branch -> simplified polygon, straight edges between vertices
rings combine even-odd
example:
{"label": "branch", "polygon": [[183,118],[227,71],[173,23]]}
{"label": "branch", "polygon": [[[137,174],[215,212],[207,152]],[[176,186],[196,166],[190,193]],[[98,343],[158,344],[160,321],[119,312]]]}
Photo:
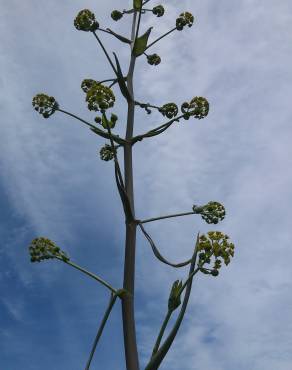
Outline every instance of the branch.
{"label": "branch", "polygon": [[99,29],[100,30],[101,30],[110,34],[114,36],[121,41],[128,44],[131,44],[131,40],[130,40],[127,38],[121,35],[116,33],[109,28],[105,29],[107,30]]}
{"label": "branch", "polygon": [[154,243],[152,239],[149,235],[145,230],[143,226],[139,223],[138,224],[145,236],[149,242],[151,246],[153,252],[157,259],[164,263],[173,267],[178,268],[183,267],[191,263],[192,259],[180,263],[174,264],[168,261],[162,256],[157,248]]}
{"label": "branch", "polygon": [[96,33],[95,31],[91,32],[93,33],[99,44],[103,50],[105,55],[109,62],[116,76],[118,77],[117,72],[117,71],[106,50]]}
{"label": "branch", "polygon": [[[151,359],[145,368],[145,370],[157,370],[166,355],[172,344],[178,331],[184,316],[189,299],[192,286],[192,278],[187,282],[187,287],[182,305],[180,312],[176,321],[173,328],[164,342],[160,348],[156,353]],[[194,276],[198,269],[194,270],[199,242],[199,234],[198,232],[195,249],[192,259],[192,261],[189,272],[189,278]]]}
{"label": "branch", "polygon": [[90,365],[93,357],[99,340],[102,334],[103,330],[108,318],[111,311],[114,305],[117,298],[117,295],[115,294],[111,294],[109,304],[106,310],[101,323],[99,327],[98,331],[91,350],[89,358],[86,365],[85,370],[89,370]]}
{"label": "branch", "polygon": [[116,182],[123,206],[127,222],[134,220],[128,196],[126,192],[124,183],[119,164],[114,145],[112,138],[112,134],[110,128],[109,121],[108,121],[105,113],[103,113],[103,116],[105,120],[106,120],[108,133],[112,149],[114,155],[115,171],[115,176]]}
{"label": "branch", "polygon": [[102,279],[96,275],[90,272],[74,263],[69,260],[67,260],[57,256],[54,257],[56,258],[71,266],[87,275],[96,280],[103,285],[109,289],[112,293],[116,294],[117,292],[117,290],[112,287],[112,286]]}
{"label": "branch", "polygon": [[[86,125],[89,126],[92,131],[96,134],[104,138],[110,139],[108,133],[105,132],[97,127],[93,125],[81,118],[71,113],[66,111],[59,108],[58,107],[57,111],[61,112],[74,118],[80,121]],[[127,141],[121,138],[117,135],[112,135],[112,139],[117,143],[121,145],[123,145],[127,143]]]}
{"label": "branch", "polygon": [[196,213],[192,211],[192,212],[181,213],[177,214],[162,216],[154,218],[152,218],[144,220],[138,220],[139,222],[139,224],[141,224],[150,222],[162,219],[177,217],[183,216],[187,215],[196,214]]}
{"label": "branch", "polygon": [[174,118],[168,122],[156,128],[151,130],[144,134],[133,137],[131,140],[132,145],[134,145],[137,141],[141,141],[146,137],[150,137],[158,135],[162,133],[176,121],[178,122],[181,117],[182,119],[183,115],[180,116],[176,118]]}
{"label": "branch", "polygon": [[161,36],[157,39],[151,43],[146,47],[145,51],[157,42],[172,32],[178,28],[175,27],[169,31]]}

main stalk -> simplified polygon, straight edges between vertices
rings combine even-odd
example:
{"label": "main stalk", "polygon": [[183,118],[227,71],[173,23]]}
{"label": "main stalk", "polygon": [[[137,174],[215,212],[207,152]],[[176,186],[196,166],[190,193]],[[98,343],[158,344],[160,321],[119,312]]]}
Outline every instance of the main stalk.
{"label": "main stalk", "polygon": [[[134,307],[135,258],[136,242],[136,223],[126,223],[125,253],[124,270],[124,282],[123,286],[130,294],[125,297],[122,301],[123,331],[124,333],[124,343],[126,363],[127,370],[139,370],[139,361],[137,348],[135,322]],[[133,178],[132,155],[132,145],[127,143],[124,147],[124,174],[126,191],[131,207],[133,217],[135,217],[134,197]],[[133,76],[136,58],[131,52],[131,57],[129,69],[127,77],[127,86],[132,99],[128,103],[127,121],[126,140],[132,139],[133,135],[134,117],[135,109],[133,85]],[[131,39],[133,43],[135,39],[136,21],[137,13],[135,12],[133,18]]]}

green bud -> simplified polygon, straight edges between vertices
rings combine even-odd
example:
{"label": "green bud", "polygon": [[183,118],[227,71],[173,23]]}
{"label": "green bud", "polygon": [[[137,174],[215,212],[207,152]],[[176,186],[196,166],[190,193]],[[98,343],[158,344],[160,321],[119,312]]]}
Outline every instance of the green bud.
{"label": "green bud", "polygon": [[187,119],[191,116],[193,116],[198,119],[201,119],[207,116],[209,111],[209,104],[207,100],[205,98],[201,97],[195,97],[189,102],[191,103],[184,102],[181,106],[181,110],[184,115],[184,118]]}
{"label": "green bud", "polygon": [[115,21],[116,21],[120,20],[123,16],[123,13],[117,10],[113,10],[111,14],[111,18]]}
{"label": "green bud", "polygon": [[173,284],[171,290],[168,302],[168,309],[172,311],[173,311],[178,307],[180,306],[181,302],[179,292],[182,287],[182,281],[176,280]]}
{"label": "green bud", "polygon": [[98,84],[98,82],[92,79],[84,79],[81,84],[81,89],[86,93],[94,86],[92,85]]}
{"label": "green bud", "polygon": [[159,17],[163,16],[165,11],[163,6],[161,5],[157,5],[159,6],[155,6],[152,10],[153,14],[157,16],[158,17]]}
{"label": "green bud", "polygon": [[99,27],[99,23],[96,21],[94,13],[87,9],[84,9],[79,12],[74,21],[74,25],[77,30],[79,30],[87,32],[92,32],[96,31]]}
{"label": "green bud", "polygon": [[160,56],[156,54],[151,54],[153,55],[147,55],[147,60],[148,64],[152,65],[156,65],[160,64],[161,60]]}
{"label": "green bud", "polygon": [[194,213],[199,214],[201,214],[202,218],[208,223],[210,224],[211,223],[216,224],[220,221],[224,219],[225,215],[225,209],[223,205],[218,202],[210,201],[212,202],[210,202],[204,206],[199,207],[195,205],[194,204],[193,209]]}
{"label": "green bud", "polygon": [[63,259],[63,260],[68,262],[69,258],[64,251],[60,250],[60,248],[53,243],[50,239],[42,237],[37,238],[33,239],[29,247],[29,251],[31,258],[31,262],[39,262],[43,260],[50,259],[58,257]]}

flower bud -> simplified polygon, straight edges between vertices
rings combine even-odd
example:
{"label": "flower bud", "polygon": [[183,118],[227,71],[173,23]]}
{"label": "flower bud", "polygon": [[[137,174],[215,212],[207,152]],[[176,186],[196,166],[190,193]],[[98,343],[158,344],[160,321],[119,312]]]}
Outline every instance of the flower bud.
{"label": "flower bud", "polygon": [[163,6],[161,5],[157,5],[159,6],[155,6],[152,10],[153,14],[157,16],[158,17],[159,17],[163,16],[165,11]]}
{"label": "flower bud", "polygon": [[51,97],[45,94],[41,93],[42,94],[38,94],[32,99],[32,104],[35,110],[46,118],[50,117],[58,108],[59,106],[54,97]]}
{"label": "flower bud", "polygon": [[79,12],[74,21],[74,25],[77,30],[79,30],[87,32],[92,32],[96,31],[99,27],[99,23],[96,21],[94,13],[87,9],[84,9]]}
{"label": "flower bud", "polygon": [[115,21],[116,21],[120,20],[123,16],[123,13],[117,10],[113,10],[111,14],[111,18]]}
{"label": "flower bud", "polygon": [[92,79],[84,79],[81,84],[81,89],[86,93],[92,88],[94,84],[98,84],[98,82]]}
{"label": "flower bud", "polygon": [[161,60],[160,56],[156,54],[151,54],[153,55],[147,55],[147,62],[151,65],[156,65],[160,64]]}
{"label": "flower bud", "polygon": [[168,302],[168,309],[172,311],[173,311],[178,307],[180,306],[181,302],[179,292],[182,286],[182,281],[176,280],[173,284],[171,290]]}

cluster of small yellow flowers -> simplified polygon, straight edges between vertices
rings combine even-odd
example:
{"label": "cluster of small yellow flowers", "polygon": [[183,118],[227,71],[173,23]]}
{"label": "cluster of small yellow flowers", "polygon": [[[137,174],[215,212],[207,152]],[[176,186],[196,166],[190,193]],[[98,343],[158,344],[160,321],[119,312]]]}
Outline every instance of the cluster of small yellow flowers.
{"label": "cluster of small yellow flowers", "polygon": [[123,16],[123,13],[117,10],[113,10],[111,14],[111,18],[115,21],[116,21],[120,20]]}
{"label": "cluster of small yellow flowers", "polygon": [[115,97],[112,90],[110,88],[90,79],[87,79],[82,82],[81,87],[86,94],[86,101],[88,104],[88,109],[90,110],[103,112],[109,108],[113,107],[115,101]]}
{"label": "cluster of small yellow flowers", "polygon": [[100,158],[105,161],[108,161],[113,159],[114,157],[114,153],[117,153],[116,148],[114,148],[114,151],[111,145],[105,144],[106,145],[102,147],[100,151]]}
{"label": "cluster of small yellow flowers", "polygon": [[[199,259],[198,266],[201,272],[215,276],[219,275],[219,270],[221,266],[223,260],[226,266],[230,263],[230,258],[234,256],[234,244],[229,241],[229,236],[222,233],[218,231],[210,231],[205,235],[201,235],[199,238],[198,250],[199,254]],[[215,259],[212,271],[211,270],[203,267],[204,264],[210,264],[213,256]]]}
{"label": "cluster of small yellow flowers", "polygon": [[99,27],[99,23],[96,21],[94,13],[87,9],[84,9],[79,12],[74,21],[74,25],[77,30],[79,30],[87,32],[92,32],[96,31]]}
{"label": "cluster of small yellow flowers", "polygon": [[160,56],[156,54],[150,54],[152,55],[147,55],[147,60],[148,64],[152,65],[156,65],[160,64],[161,60]]}
{"label": "cluster of small yellow flowers", "polygon": [[38,94],[32,99],[32,104],[35,110],[46,118],[50,117],[58,108],[59,106],[54,97],[41,93],[42,94]]}
{"label": "cluster of small yellow flowers", "polygon": [[194,17],[191,13],[187,12],[183,12],[185,13],[181,13],[180,15],[176,20],[176,29],[180,31],[186,26],[190,27],[192,26],[194,21]]}
{"label": "cluster of small yellow flowers", "polygon": [[35,238],[31,243],[29,247],[29,251],[31,258],[31,262],[40,262],[43,260],[50,259],[58,257],[62,259],[64,261],[69,261],[69,258],[64,251],[63,251],[50,240],[50,239],[42,237],[38,237],[40,238]]}
{"label": "cluster of small yellow flowers", "polygon": [[224,219],[225,215],[226,215],[225,208],[221,203],[213,201],[209,201],[206,205],[202,206],[198,206],[194,205],[193,208],[194,213],[199,214],[201,214],[202,218],[209,224],[216,224],[220,221]]}
{"label": "cluster of small yellow flowers", "polygon": [[184,102],[181,106],[181,110],[184,115],[183,118],[187,120],[192,116],[198,119],[200,119],[204,118],[208,115],[209,109],[209,104],[207,100],[203,97],[195,97],[189,102],[191,103]]}
{"label": "cluster of small yellow flowers", "polygon": [[152,10],[153,14],[157,16],[158,17],[159,17],[163,16],[165,11],[163,6],[161,5],[157,5],[159,6],[155,6]]}
{"label": "cluster of small yellow flowers", "polygon": [[159,112],[162,113],[163,116],[165,116],[170,119],[174,117],[178,114],[178,108],[176,104],[174,103],[168,103],[159,108]]}
{"label": "cluster of small yellow flowers", "polygon": [[179,294],[180,290],[182,287],[182,281],[177,280],[173,283],[168,301],[168,308],[170,311],[174,311],[176,308],[180,306],[181,302],[180,296]]}

